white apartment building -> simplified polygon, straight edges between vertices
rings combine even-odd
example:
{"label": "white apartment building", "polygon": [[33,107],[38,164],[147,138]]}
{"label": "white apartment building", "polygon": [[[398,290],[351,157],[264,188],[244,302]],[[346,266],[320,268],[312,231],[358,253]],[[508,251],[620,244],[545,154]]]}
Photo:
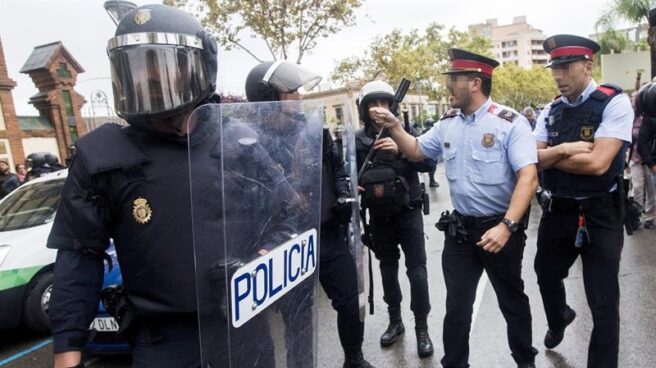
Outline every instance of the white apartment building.
{"label": "white apartment building", "polygon": [[527,23],[526,16],[519,16],[514,18],[512,24],[502,25],[498,25],[497,19],[488,19],[485,23],[475,24],[468,27],[469,32],[473,34],[477,33],[492,40],[494,58],[504,65],[514,64],[524,68],[530,68],[534,65],[545,65],[549,59],[549,55],[545,53],[542,46],[544,41],[547,37],[538,29]]}

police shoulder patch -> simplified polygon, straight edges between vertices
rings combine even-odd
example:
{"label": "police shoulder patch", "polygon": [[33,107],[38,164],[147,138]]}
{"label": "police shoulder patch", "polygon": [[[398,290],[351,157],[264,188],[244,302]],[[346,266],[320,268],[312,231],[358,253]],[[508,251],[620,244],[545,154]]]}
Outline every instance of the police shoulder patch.
{"label": "police shoulder patch", "polygon": [[507,109],[502,109],[497,115],[498,117],[508,121],[509,122],[513,122],[518,116],[518,114],[514,112]]}
{"label": "police shoulder patch", "polygon": [[460,110],[458,109],[450,109],[444,113],[440,119],[441,120],[452,118],[459,115],[460,114]]}

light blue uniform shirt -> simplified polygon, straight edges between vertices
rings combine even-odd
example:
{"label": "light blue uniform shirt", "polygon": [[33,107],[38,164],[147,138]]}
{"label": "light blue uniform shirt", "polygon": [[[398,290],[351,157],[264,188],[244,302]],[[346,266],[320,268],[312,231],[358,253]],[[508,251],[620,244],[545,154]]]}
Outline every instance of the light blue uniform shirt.
{"label": "light blue uniform shirt", "polygon": [[[630,143],[632,140],[632,130],[634,117],[634,113],[629,98],[626,94],[621,94],[613,98],[605,108],[602,114],[602,120],[597,130],[594,135],[594,138],[616,138]],[[551,103],[545,107],[537,120],[534,136],[538,142],[548,142],[547,125]],[[574,107],[579,105],[586,101],[593,92],[597,89],[597,84],[592,78],[587,87],[575,101],[571,103],[565,96],[561,97],[562,101],[569,106]]]}
{"label": "light blue uniform shirt", "polygon": [[[442,153],[445,162],[446,174],[450,187],[451,199],[455,209],[463,215],[479,217],[503,214],[507,211],[516,183],[516,172],[525,166],[537,163],[537,151],[530,125],[526,118],[510,108],[496,104],[489,98],[473,115],[466,116],[461,112],[454,117],[442,119],[430,130],[418,138],[419,149],[425,157],[436,158]],[[507,116],[514,114],[512,122],[499,116],[499,114]]]}

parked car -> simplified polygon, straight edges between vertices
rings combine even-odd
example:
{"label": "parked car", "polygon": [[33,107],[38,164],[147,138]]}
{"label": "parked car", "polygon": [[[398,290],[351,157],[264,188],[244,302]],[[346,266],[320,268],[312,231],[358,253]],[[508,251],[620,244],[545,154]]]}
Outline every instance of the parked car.
{"label": "parked car", "polygon": [[[0,329],[24,327],[41,334],[48,334],[50,329],[47,313],[52,287],[53,275],[56,250],[47,248],[46,243],[56,212],[68,170],[62,170],[25,183],[0,201]],[[94,331],[91,342],[86,347],[91,351],[122,351],[130,349],[126,342],[116,339],[117,324],[100,303],[99,312],[90,327]],[[108,253],[112,260],[113,266],[111,270],[105,265],[104,287],[121,284],[122,280],[113,244],[109,244]]]}

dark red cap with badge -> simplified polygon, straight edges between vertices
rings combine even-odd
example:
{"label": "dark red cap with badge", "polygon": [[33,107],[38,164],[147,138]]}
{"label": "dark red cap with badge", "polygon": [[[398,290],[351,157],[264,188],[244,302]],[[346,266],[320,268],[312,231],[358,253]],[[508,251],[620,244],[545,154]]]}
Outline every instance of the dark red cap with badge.
{"label": "dark red cap with badge", "polygon": [[451,69],[441,74],[472,73],[482,73],[491,77],[494,69],[500,64],[496,60],[460,49],[452,48],[448,52],[451,63]]}
{"label": "dark red cap with badge", "polygon": [[556,65],[568,63],[581,60],[592,60],[595,53],[600,50],[600,46],[595,42],[587,38],[574,35],[564,34],[560,34],[549,37],[543,42],[543,48],[550,56],[550,60],[546,67],[550,67]]}

